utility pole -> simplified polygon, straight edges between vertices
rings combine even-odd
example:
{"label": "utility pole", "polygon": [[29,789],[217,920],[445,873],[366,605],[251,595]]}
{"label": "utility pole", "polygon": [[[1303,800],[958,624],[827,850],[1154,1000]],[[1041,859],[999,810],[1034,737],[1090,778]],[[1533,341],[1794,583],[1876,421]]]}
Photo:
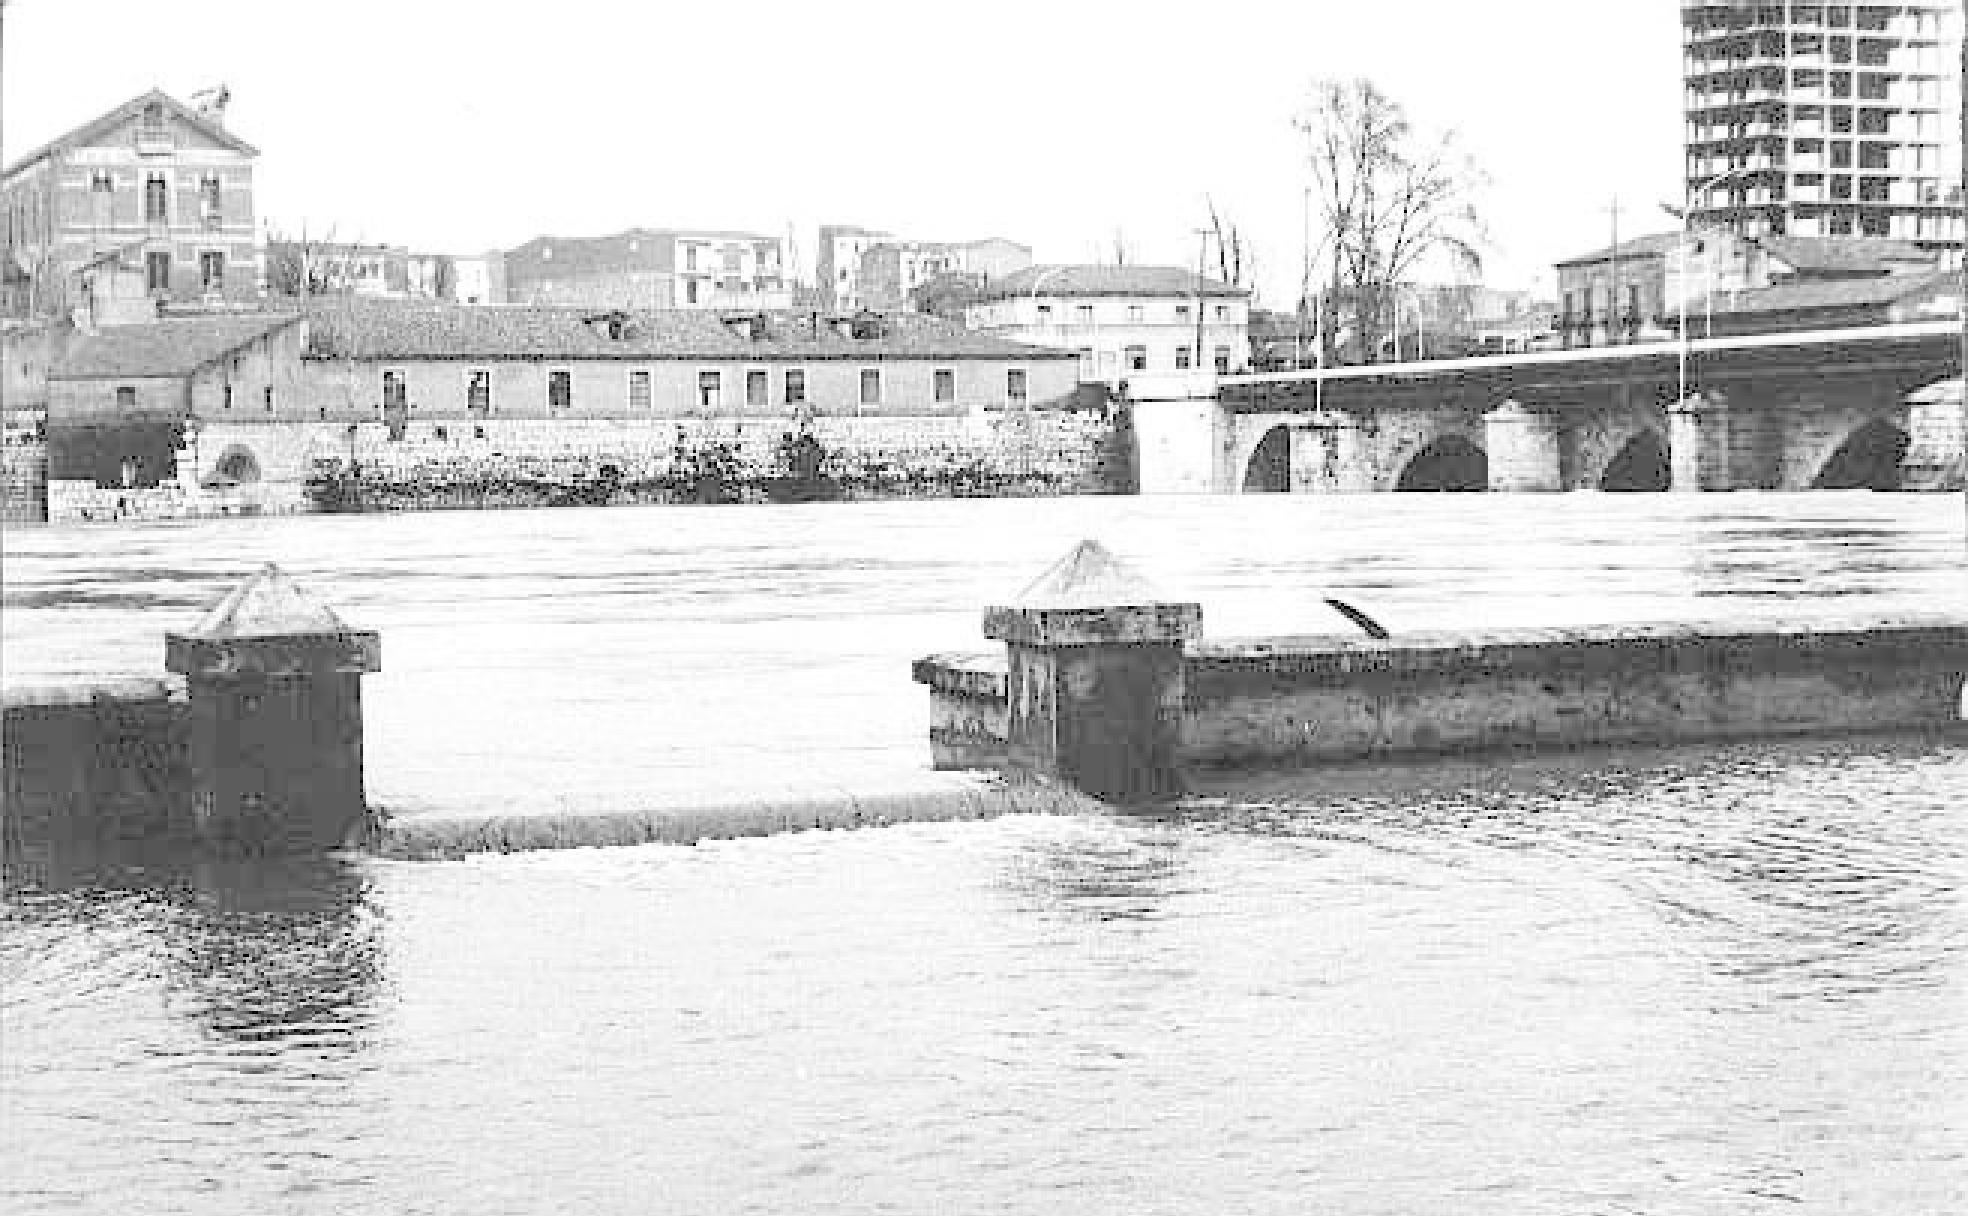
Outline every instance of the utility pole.
{"label": "utility pole", "polygon": [[1205,301],[1204,282],[1207,259],[1209,228],[1200,228],[1196,230],[1199,237],[1199,253],[1196,288],[1196,316],[1194,353],[1192,360],[1192,370],[1200,370],[1203,366],[1203,349],[1204,331],[1203,318]]}
{"label": "utility pole", "polygon": [[1611,277],[1606,315],[1607,345],[1617,344],[1615,322],[1619,305],[1620,272],[1621,264],[1619,238],[1619,199],[1614,195],[1610,206],[1611,230]]}

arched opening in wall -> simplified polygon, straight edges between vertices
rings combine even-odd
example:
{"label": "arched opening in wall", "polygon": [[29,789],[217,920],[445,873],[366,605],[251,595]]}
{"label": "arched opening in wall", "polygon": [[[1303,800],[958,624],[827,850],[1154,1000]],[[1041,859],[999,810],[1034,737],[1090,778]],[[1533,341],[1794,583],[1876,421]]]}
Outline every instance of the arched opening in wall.
{"label": "arched opening in wall", "polygon": [[242,445],[234,444],[227,447],[222,453],[212,472],[203,479],[201,484],[207,487],[226,486],[254,483],[261,479],[261,471],[259,462],[250,449]]}
{"label": "arched opening in wall", "polygon": [[1854,431],[1825,463],[1811,484],[1812,489],[1868,489],[1878,491],[1899,490],[1903,483],[1902,463],[1911,438],[1897,426],[1882,420],[1873,420]]}
{"label": "arched opening in wall", "polygon": [[1437,439],[1417,453],[1405,466],[1395,487],[1397,491],[1484,491],[1488,484],[1488,464],[1485,452],[1467,439],[1452,434]]}
{"label": "arched opening in wall", "polygon": [[1657,492],[1669,489],[1671,477],[1669,453],[1660,435],[1647,428],[1629,439],[1608,464],[1600,480],[1599,488],[1604,491],[1627,492]]}
{"label": "arched opening in wall", "polygon": [[1267,432],[1252,453],[1244,475],[1242,490],[1246,493],[1284,493],[1290,491],[1290,436],[1287,427],[1277,426]]}

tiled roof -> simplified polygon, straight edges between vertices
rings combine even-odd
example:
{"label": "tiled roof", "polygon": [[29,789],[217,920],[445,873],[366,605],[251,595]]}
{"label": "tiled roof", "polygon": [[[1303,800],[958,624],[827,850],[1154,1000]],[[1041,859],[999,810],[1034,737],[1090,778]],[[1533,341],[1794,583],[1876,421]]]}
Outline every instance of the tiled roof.
{"label": "tiled roof", "polygon": [[1674,249],[1683,240],[1683,234],[1677,231],[1646,235],[1621,242],[1617,245],[1604,247],[1587,254],[1558,261],[1557,266],[1579,265],[1611,260],[1616,252],[1621,259],[1662,256]]}
{"label": "tiled roof", "polygon": [[300,321],[298,313],[253,313],[167,317],[141,324],[107,327],[74,339],[64,357],[48,372],[51,380],[116,378],[183,377],[269,333]]}
{"label": "tiled roof", "polygon": [[[623,318],[619,337],[609,336],[610,310],[543,306],[451,306],[385,301],[347,301],[311,314],[310,353],[368,359],[551,359],[556,358],[740,360],[751,359],[862,359],[962,358],[1075,359],[1073,352],[1027,345],[979,334],[919,313],[884,315],[882,337],[843,337],[826,313],[793,311],[744,314],[706,310],[639,310],[611,314]],[[757,340],[749,337],[734,317],[763,317],[764,332]]]}
{"label": "tiled roof", "polygon": [[1888,262],[1934,262],[1936,256],[1909,242],[1882,238],[1770,236],[1759,238],[1759,242],[1771,255],[1803,273],[1817,272],[1882,271]]}
{"label": "tiled roof", "polygon": [[1198,295],[1241,298],[1249,295],[1248,290],[1200,276],[1181,267],[1130,265],[1034,265],[994,280],[983,291],[979,299],[990,300],[1039,295],[1051,297],[1102,296],[1181,297]]}
{"label": "tiled roof", "polygon": [[1882,275],[1862,278],[1834,279],[1792,283],[1728,293],[1717,293],[1712,303],[1715,314],[1769,313],[1873,305],[1887,305],[1955,283],[1959,280],[1958,272],[1944,271],[1931,274]]}
{"label": "tiled roof", "polygon": [[87,142],[103,129],[139,116],[146,104],[161,103],[175,118],[192,126],[217,142],[245,155],[258,155],[256,149],[221,126],[159,90],[152,89],[81,125],[19,158],[0,172],[0,178],[8,177],[50,154]]}

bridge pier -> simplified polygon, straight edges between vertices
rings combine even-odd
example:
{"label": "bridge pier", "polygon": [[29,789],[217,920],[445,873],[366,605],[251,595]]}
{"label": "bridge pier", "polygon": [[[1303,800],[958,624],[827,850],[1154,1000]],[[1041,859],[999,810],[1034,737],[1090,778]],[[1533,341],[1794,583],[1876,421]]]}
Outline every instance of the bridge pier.
{"label": "bridge pier", "polygon": [[1126,390],[1131,406],[1138,456],[1139,493],[1146,494],[1193,494],[1234,492],[1243,471],[1225,469],[1224,448],[1233,436],[1218,394],[1215,374],[1206,371],[1137,376],[1129,380]]}
{"label": "bridge pier", "polygon": [[1356,416],[1342,411],[1318,411],[1290,423],[1291,465],[1291,490],[1295,493],[1342,493],[1367,491],[1372,488],[1372,470],[1365,445],[1364,422]]}
{"label": "bridge pier", "polygon": [[1730,479],[1730,412],[1727,398],[1716,391],[1702,391],[1676,401],[1668,407],[1669,424],[1670,488],[1676,492],[1719,491],[1733,488]]}
{"label": "bridge pier", "polygon": [[1493,492],[1556,492],[1564,489],[1562,438],[1559,420],[1550,413],[1530,409],[1515,400],[1509,400],[1483,416],[1488,466],[1488,489]]}

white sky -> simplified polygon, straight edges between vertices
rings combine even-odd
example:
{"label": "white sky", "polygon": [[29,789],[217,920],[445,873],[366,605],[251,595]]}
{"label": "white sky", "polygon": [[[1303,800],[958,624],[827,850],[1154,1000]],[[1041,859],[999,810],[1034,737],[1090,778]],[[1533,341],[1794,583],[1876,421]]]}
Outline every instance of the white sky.
{"label": "white sky", "polygon": [[228,127],[260,149],[255,196],[264,223],[449,253],[515,246],[539,234],[594,235],[634,225],[733,228],[783,236],[792,224],[809,276],[814,228],[822,222],[856,223],[926,238],[1008,237],[1032,245],[1039,261],[1105,260],[1121,232],[1135,261],[1194,264],[1207,193],[1256,247],[1262,302],[1285,308],[1297,296],[1306,169],[1291,121],[1315,76],[1369,76],[1404,104],[1420,125],[1453,127],[1492,180],[1482,204],[1492,234],[1488,282],[1550,289],[1550,262],[1607,243],[1617,195],[1622,236],[1674,226],[1656,204],[1679,194],[1680,63],[1676,0],[1223,0],[1192,6],[1077,0],[1005,0],[949,8],[917,0],[484,3],[414,0],[15,0],[7,5],[1,91],[6,161],[154,86],[180,98],[220,81],[232,88]]}

